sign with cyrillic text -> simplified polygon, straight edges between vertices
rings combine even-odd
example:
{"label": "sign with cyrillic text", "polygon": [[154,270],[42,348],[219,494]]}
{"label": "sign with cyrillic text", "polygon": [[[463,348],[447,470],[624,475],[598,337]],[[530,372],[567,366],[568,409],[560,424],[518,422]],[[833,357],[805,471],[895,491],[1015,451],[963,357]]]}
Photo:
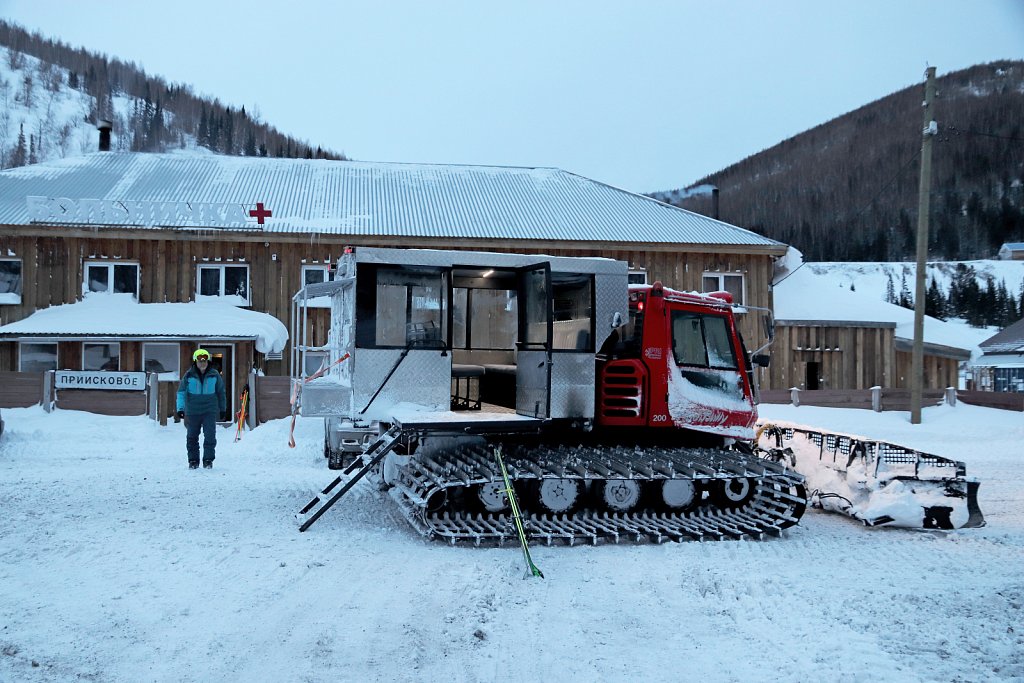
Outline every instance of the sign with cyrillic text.
{"label": "sign with cyrillic text", "polygon": [[142,372],[88,371],[71,371],[57,370],[55,374],[55,388],[60,389],[90,389],[113,390],[132,390],[141,391],[146,389],[146,373]]}
{"label": "sign with cyrillic text", "polygon": [[273,214],[259,202],[254,210],[250,210],[248,205],[237,203],[208,203],[177,201],[145,201],[33,196],[27,196],[26,200],[30,221],[34,223],[61,223],[99,225],[155,227],[186,227],[233,229],[264,229],[265,219]]}

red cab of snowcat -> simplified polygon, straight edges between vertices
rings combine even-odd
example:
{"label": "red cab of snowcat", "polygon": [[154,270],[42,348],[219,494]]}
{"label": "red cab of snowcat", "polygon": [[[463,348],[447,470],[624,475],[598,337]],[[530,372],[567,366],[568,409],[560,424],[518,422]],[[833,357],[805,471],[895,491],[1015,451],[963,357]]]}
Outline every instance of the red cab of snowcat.
{"label": "red cab of snowcat", "polygon": [[736,328],[730,297],[725,292],[706,295],[670,290],[657,281],[654,285],[631,286],[629,294],[630,320],[616,332],[602,350],[598,371],[597,421],[600,426],[618,427],[683,428],[729,438],[751,439],[757,417],[747,355]]}

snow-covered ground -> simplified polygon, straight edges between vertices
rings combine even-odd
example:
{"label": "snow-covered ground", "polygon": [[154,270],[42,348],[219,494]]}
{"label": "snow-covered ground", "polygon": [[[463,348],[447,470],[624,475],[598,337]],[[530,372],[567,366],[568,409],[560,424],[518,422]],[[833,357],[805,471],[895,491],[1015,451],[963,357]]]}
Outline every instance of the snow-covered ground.
{"label": "snow-covered ground", "polygon": [[925,409],[923,426],[910,426],[906,414],[763,405],[763,417],[879,438],[967,461],[969,475],[981,478],[980,501],[989,526],[946,533],[864,528],[851,519],[812,510],[784,538],[761,541],[533,549],[546,579],[526,579],[518,548],[455,548],[422,539],[366,480],[306,533],[298,534],[292,514],[333,477],[321,456],[322,424],[315,419],[299,419],[297,449],[287,449],[287,421],[267,423],[232,443],[233,431],[222,430],[215,470],[187,471],[182,425],[157,426],[144,418],[117,418],[74,412],[5,408],[0,452],[0,681],[685,681],[1024,681],[1024,490],[1021,475],[1024,415],[961,405]]}

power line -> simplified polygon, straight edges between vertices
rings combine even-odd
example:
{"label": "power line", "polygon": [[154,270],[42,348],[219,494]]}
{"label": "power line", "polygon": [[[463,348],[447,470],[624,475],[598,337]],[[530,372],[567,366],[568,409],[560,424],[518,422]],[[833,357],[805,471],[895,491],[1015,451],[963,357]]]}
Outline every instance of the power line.
{"label": "power line", "polygon": [[892,178],[888,180],[866,204],[850,218],[851,223],[858,218],[871,207],[873,203],[895,183],[920,156],[920,150],[917,150],[898,170]]}

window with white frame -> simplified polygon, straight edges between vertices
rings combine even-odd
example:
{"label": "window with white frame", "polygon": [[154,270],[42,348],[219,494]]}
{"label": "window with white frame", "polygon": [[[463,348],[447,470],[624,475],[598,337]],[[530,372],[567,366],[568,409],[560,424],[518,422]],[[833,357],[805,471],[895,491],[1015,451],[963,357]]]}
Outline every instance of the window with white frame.
{"label": "window with white frame", "polygon": [[180,379],[180,354],[179,345],[175,343],[143,343],[143,368],[144,372],[156,373],[160,381],[171,381]]}
{"label": "window with white frame", "polygon": [[199,264],[197,271],[197,301],[215,299],[236,305],[243,306],[250,306],[249,285],[249,267],[245,264]]}
{"label": "window with white frame", "polygon": [[634,270],[632,269],[628,271],[628,284],[645,285],[647,284],[647,272],[644,270]]}
{"label": "window with white frame", "polygon": [[303,286],[325,282],[329,281],[329,267],[326,265],[302,265],[302,282]]}
{"label": "window with white frame", "polygon": [[88,371],[117,371],[121,368],[119,360],[120,354],[119,343],[115,342],[89,343],[82,342],[82,369]]}
{"label": "window with white frame", "polygon": [[704,272],[702,279],[702,291],[706,292],[725,291],[731,294],[733,298],[733,302],[738,305],[745,305],[744,290],[744,278],[743,274],[729,273]]}
{"label": "window with white frame", "polygon": [[22,261],[19,259],[0,259],[0,304],[20,304],[22,291]]}
{"label": "window with white frame", "polygon": [[122,293],[130,294],[137,297],[139,286],[139,263],[87,261],[84,265],[85,276],[84,291],[89,292]]}
{"label": "window with white frame", "polygon": [[40,372],[57,369],[57,343],[32,343],[24,342],[19,345],[19,372]]}
{"label": "window with white frame", "polygon": [[[329,267],[326,265],[302,265],[302,286],[321,283],[329,281]],[[307,306],[314,308],[330,308],[330,297],[324,296],[311,298],[307,302]]]}

